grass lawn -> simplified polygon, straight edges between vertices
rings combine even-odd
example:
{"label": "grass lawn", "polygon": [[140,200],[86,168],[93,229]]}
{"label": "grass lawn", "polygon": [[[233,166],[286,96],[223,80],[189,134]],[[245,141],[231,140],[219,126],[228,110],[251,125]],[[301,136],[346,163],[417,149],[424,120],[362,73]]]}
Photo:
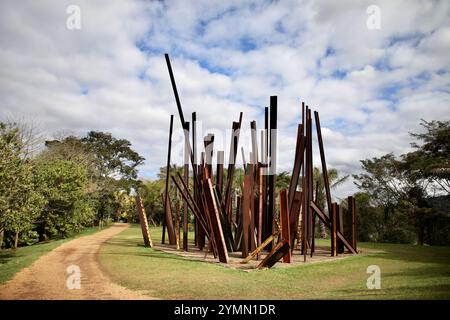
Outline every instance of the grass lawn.
{"label": "grass lawn", "polygon": [[68,238],[51,241],[44,243],[40,243],[24,247],[20,247],[16,250],[9,249],[0,251],[0,284],[3,284],[13,277],[17,272],[30,265],[40,257],[45,254],[51,251],[63,243],[78,237],[92,234],[99,231],[98,227],[91,227],[93,228],[88,228],[77,234]]}
{"label": "grass lawn", "polygon": [[[249,273],[199,261],[194,261],[178,256],[143,247],[142,235],[139,225],[134,225],[107,242],[101,249],[100,261],[115,282],[131,289],[144,290],[150,296],[165,299],[450,299],[450,247],[421,247],[410,245],[359,243],[359,249],[376,249],[382,251],[368,255],[355,256],[340,260],[301,265],[293,267],[253,271]],[[365,271],[369,265],[378,265],[381,270],[381,290],[368,290],[365,284],[369,275]],[[151,228],[153,241],[161,242],[161,228]]]}

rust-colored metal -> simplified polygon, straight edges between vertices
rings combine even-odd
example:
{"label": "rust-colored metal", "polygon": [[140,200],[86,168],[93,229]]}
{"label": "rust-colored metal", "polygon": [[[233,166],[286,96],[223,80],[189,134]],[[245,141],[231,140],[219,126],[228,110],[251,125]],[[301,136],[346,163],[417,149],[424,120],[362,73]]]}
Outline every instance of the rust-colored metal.
{"label": "rust-colored metal", "polygon": [[285,255],[290,253],[290,250],[289,241],[285,240],[278,243],[270,252],[261,262],[258,266],[257,268],[260,269],[266,268],[270,268],[277,263],[280,259],[284,257]]}
{"label": "rust-colored metal", "polygon": [[264,191],[264,182],[265,180],[264,169],[260,164],[258,167],[258,194],[259,192],[258,199],[258,217],[257,238],[257,247],[261,246],[262,238],[263,223],[264,203],[264,199],[263,195]]}
{"label": "rust-colored metal", "polygon": [[256,256],[262,251],[263,251],[265,247],[275,239],[278,235],[278,233],[275,233],[269,237],[252,252],[242,261],[241,260],[241,264],[245,264],[249,262],[250,260]]}
{"label": "rust-colored metal", "polygon": [[[288,241],[290,248],[292,245],[290,242],[291,240],[290,225],[288,207],[288,194],[286,189],[282,189],[279,193],[280,213],[281,236],[281,241]],[[291,252],[289,249],[289,252],[283,256],[283,263],[291,263]]]}
{"label": "rust-colored metal", "polygon": [[217,151],[217,160],[216,177],[217,179],[216,184],[216,188],[219,195],[222,196],[223,192],[223,188],[224,162],[224,151]]}
{"label": "rust-colored metal", "polygon": [[[316,216],[332,231],[332,255],[342,253],[346,247],[351,253],[356,253],[356,222],[355,203],[353,197],[348,200],[349,219],[348,226],[349,233],[344,236],[344,222],[338,204],[333,204],[334,214],[332,209],[330,187],[327,172],[324,149],[318,112],[314,112],[327,205],[327,213],[316,205],[319,184],[313,185],[313,147],[312,110],[302,101],[302,119],[298,126],[292,175],[288,189],[281,190],[279,194],[279,208],[276,199],[277,135],[277,96],[270,96],[270,106],[265,108],[264,131],[261,132],[261,143],[259,156],[256,121],[250,121],[251,137],[251,146],[246,155],[241,148],[245,173],[244,182],[237,186],[233,186],[239,138],[243,114],[239,113],[239,122],[233,122],[228,168],[225,176],[223,151],[217,152],[217,166],[214,171],[212,166],[214,135],[208,134],[204,139],[202,157],[199,165],[197,158],[196,114],[192,112],[192,151],[189,136],[189,123],[185,121],[168,54],[165,55],[177,107],[185,137],[185,161],[183,169],[184,177],[177,173],[178,178],[171,177],[184,201],[183,230],[183,249],[188,251],[189,210],[194,214],[195,245],[202,250],[205,246],[205,236],[209,239],[207,253],[211,252],[223,262],[228,262],[228,253],[240,249],[244,258],[251,252],[258,257],[262,249],[267,248],[270,252],[260,265],[270,267],[282,257],[284,262],[289,262],[294,251],[296,239],[300,245],[305,262],[308,253],[313,256],[315,248],[315,232]],[[169,242],[173,244],[171,233],[176,238],[169,195],[170,157],[171,141],[169,141],[169,148],[166,183],[163,198],[164,211],[163,242],[166,226],[169,234]],[[189,159],[192,166],[192,184],[189,183]],[[280,228],[280,232],[277,246],[273,233]],[[171,140],[173,121],[172,115],[169,135]],[[262,247],[264,238],[268,245]],[[296,190],[301,183],[301,192]],[[233,203],[234,195],[237,203]],[[177,227],[181,224],[177,221]]]}
{"label": "rust-colored metal", "polygon": [[[196,177],[197,175],[197,154],[196,133],[197,135],[196,128],[196,112],[192,112],[192,149],[193,165],[192,167],[193,173]],[[194,245],[198,247],[198,233],[197,218],[194,218]],[[197,185],[195,182],[193,185],[193,195],[194,199],[197,199]]]}
{"label": "rust-colored metal", "polygon": [[244,258],[248,256],[249,248],[249,242],[250,220],[250,203],[252,200],[251,194],[252,188],[252,177],[249,173],[244,176],[244,184],[242,200],[242,210],[241,214],[242,222],[242,257]]}
{"label": "rust-colored metal", "polygon": [[168,205],[169,199],[169,182],[170,170],[171,148],[172,144],[173,122],[174,116],[171,114],[170,121],[169,137],[168,152],[166,170],[165,188],[164,195],[164,204],[165,216],[163,228],[162,243],[163,245],[165,241],[165,233],[164,224],[167,228],[167,231],[169,239],[169,244],[173,245],[176,244],[175,230],[174,229],[173,222],[172,211],[169,204]]}
{"label": "rust-colored metal", "polygon": [[322,138],[321,129],[319,115],[317,111],[314,112],[317,134],[318,140],[321,160],[322,170],[322,174],[323,176],[325,189],[327,205],[329,213],[331,210],[331,203],[332,205],[330,187],[327,168],[326,163],[323,142]]}
{"label": "rust-colored metal", "polygon": [[331,208],[332,208],[331,213],[331,256],[337,256],[337,214],[338,208],[336,203],[332,203]]}
{"label": "rust-colored metal", "polygon": [[293,203],[292,208],[289,219],[290,223],[290,241],[291,249],[293,252],[294,248],[294,244],[298,227],[302,202],[302,192],[296,190]]}
{"label": "rust-colored metal", "polygon": [[[270,124],[269,122],[270,131],[269,135],[270,139],[269,153],[268,192],[268,199],[267,222],[266,228],[267,226],[266,234],[269,235],[273,233],[274,220],[276,216],[275,197],[276,199],[275,191],[276,174],[277,146],[277,96],[270,96],[270,108],[269,112]],[[272,245],[269,245],[268,248],[271,249]]]}
{"label": "rust-colored metal", "polygon": [[293,204],[295,193],[298,185],[299,177],[301,170],[300,170],[303,164],[304,143],[303,134],[303,124],[298,124],[297,136],[296,147],[294,161],[294,165],[291,177],[288,196],[289,198],[289,214],[291,211]]}
{"label": "rust-colored metal", "polygon": [[[336,218],[337,223],[337,227],[336,228],[339,233],[344,234],[343,215],[343,210],[342,206],[338,205],[337,210],[337,220]],[[341,239],[339,238],[338,237],[337,244],[337,250],[338,254],[343,254],[344,252],[344,245]]]}
{"label": "rust-colored metal", "polygon": [[227,249],[224,237],[221,223],[220,219],[219,206],[220,204],[216,202],[214,195],[213,186],[211,180],[212,179],[208,179],[204,186],[205,194],[205,198],[207,205],[207,210],[210,217],[211,225],[212,229],[212,233],[214,237],[220,262],[225,263],[229,263],[229,258]]}
{"label": "rust-colored metal", "polygon": [[348,198],[348,209],[351,217],[350,219],[351,223],[350,228],[350,242],[355,250],[356,252],[357,248],[357,240],[356,219],[356,202],[354,197],[350,196]]}
{"label": "rust-colored metal", "polygon": [[231,200],[231,196],[233,180],[235,166],[237,154],[239,139],[243,113],[241,111],[238,122],[233,122],[232,126],[232,130],[230,150],[228,166],[227,175],[227,181],[226,188],[224,193],[224,197],[222,200],[226,212],[229,212],[231,204],[232,206]]}
{"label": "rust-colored metal", "polygon": [[[189,155],[190,157],[189,150],[189,122],[185,122],[185,126],[184,130],[187,131],[185,134],[184,160],[183,173],[184,174],[183,178],[186,185],[190,184],[189,183]],[[188,206],[187,202],[184,202],[183,213],[183,249],[184,251],[188,251],[188,231],[189,227],[188,210]]]}
{"label": "rust-colored metal", "polygon": [[149,230],[147,218],[145,211],[145,209],[141,198],[138,194],[136,197],[136,202],[138,213],[140,223],[143,236],[144,242],[145,247],[150,247],[150,249],[153,245],[151,237]]}

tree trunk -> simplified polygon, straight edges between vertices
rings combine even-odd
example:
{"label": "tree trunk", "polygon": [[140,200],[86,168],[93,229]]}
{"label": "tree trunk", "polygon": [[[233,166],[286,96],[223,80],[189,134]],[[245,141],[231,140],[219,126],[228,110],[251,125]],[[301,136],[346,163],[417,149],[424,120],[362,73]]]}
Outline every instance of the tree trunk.
{"label": "tree trunk", "polygon": [[19,236],[19,232],[16,232],[15,234],[14,245],[14,249],[17,249],[18,245]]}
{"label": "tree trunk", "polygon": [[424,228],[422,227],[419,228],[418,237],[418,245],[423,246],[424,244],[424,233],[425,235]]}
{"label": "tree trunk", "polygon": [[0,231],[0,250],[1,250],[3,242],[4,236],[4,231],[2,228]]}

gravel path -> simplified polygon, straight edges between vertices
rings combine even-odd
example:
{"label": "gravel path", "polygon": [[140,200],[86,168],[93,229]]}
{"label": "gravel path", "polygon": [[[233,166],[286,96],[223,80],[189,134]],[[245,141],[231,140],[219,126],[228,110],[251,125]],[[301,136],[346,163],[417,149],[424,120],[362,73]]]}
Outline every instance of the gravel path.
{"label": "gravel path", "polygon": [[[99,260],[99,251],[102,244],[109,239],[118,234],[127,228],[128,224],[114,224],[113,226],[91,235],[78,238],[63,244],[47,254],[41,257],[30,266],[20,271],[9,281],[0,287],[0,300],[13,299],[26,299],[30,300],[45,299],[74,299],[78,300],[95,299],[150,299],[152,298],[138,292],[127,289],[114,283],[102,269]],[[80,289],[69,289],[67,284],[72,285],[77,282],[69,281],[77,277],[67,272],[68,266],[76,266],[80,267]]]}

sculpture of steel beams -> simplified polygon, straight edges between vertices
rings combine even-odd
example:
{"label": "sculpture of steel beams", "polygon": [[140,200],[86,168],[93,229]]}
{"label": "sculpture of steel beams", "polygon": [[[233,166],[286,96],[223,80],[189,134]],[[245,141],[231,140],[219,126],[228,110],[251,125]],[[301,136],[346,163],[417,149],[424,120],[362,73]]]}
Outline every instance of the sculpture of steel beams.
{"label": "sculpture of steel beams", "polygon": [[[217,166],[214,173],[212,162],[214,154],[214,135],[208,134],[204,139],[202,156],[197,160],[197,151],[196,112],[192,113],[192,140],[189,139],[189,123],[185,121],[169,57],[166,53],[165,57],[179,116],[185,137],[185,161],[183,178],[179,173],[170,177],[184,200],[183,231],[183,250],[189,250],[188,245],[189,211],[195,216],[194,232],[195,246],[202,250],[206,247],[205,236],[208,240],[206,252],[210,251],[220,262],[229,263],[229,252],[240,251],[245,263],[260,256],[265,249],[266,255],[258,267],[271,267],[281,259],[286,263],[292,262],[296,240],[301,249],[304,261],[315,253],[315,223],[318,218],[330,230],[331,242],[330,247],[332,257],[343,253],[345,248],[352,253],[356,253],[356,205],[353,197],[347,198],[348,216],[344,219],[342,206],[332,202],[318,111],[314,111],[314,121],[311,109],[302,102],[302,118],[297,127],[297,136],[292,174],[288,189],[276,190],[277,140],[277,118],[278,108],[276,96],[270,96],[269,107],[265,107],[265,121],[258,149],[257,128],[256,121],[250,122],[251,136],[251,152],[246,162],[243,148],[244,179],[241,186],[233,185],[242,119],[243,113],[239,113],[239,120],[232,123],[232,131],[230,151],[227,171],[224,170],[224,151],[217,150]],[[313,183],[313,121],[315,122],[327,208],[319,208],[317,204],[318,182]],[[173,125],[173,116],[171,116],[166,184],[164,195],[165,221],[169,236],[169,243],[174,244],[175,239],[169,197],[169,178],[171,138]],[[193,184],[189,184],[189,161],[191,166]],[[236,195],[235,188],[240,189],[240,195]]]}

